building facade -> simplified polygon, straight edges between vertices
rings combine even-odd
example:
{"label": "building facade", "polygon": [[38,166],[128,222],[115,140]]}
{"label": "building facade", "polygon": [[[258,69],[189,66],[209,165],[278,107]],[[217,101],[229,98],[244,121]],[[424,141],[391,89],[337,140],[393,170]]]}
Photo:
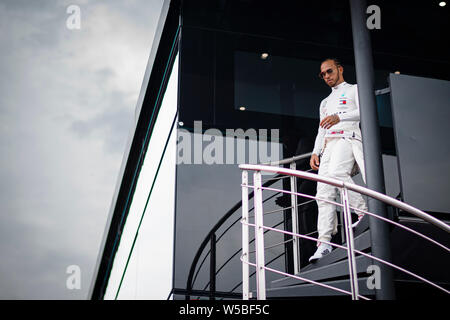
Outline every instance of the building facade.
{"label": "building facade", "polygon": [[[321,61],[329,57],[338,57],[343,65],[346,82],[353,84],[356,80],[350,4],[346,1],[282,2],[242,0],[225,1],[165,1],[136,110],[136,125],[125,154],[110,213],[91,291],[91,299],[242,299],[241,252],[241,171],[237,165],[244,163],[264,163],[311,152],[319,121],[318,106],[331,90],[317,76]],[[431,3],[419,5],[403,2],[376,1],[366,13],[372,44],[374,80],[386,194],[403,200],[443,220],[448,220],[450,204],[445,194],[449,188],[450,169],[448,165],[450,151],[445,141],[445,132],[437,132],[433,124],[441,124],[450,114],[441,107],[448,105],[450,72],[449,53],[434,32],[448,30],[447,8]],[[397,229],[391,229],[390,243],[394,262],[407,265],[417,272],[425,272],[430,278],[448,285],[450,281],[445,271],[449,264],[448,254],[410,237]],[[266,233],[267,242],[278,244],[266,250],[266,260],[271,267],[288,272],[293,272],[292,243],[287,236]],[[280,193],[266,194],[264,201],[266,210],[281,212],[267,217],[266,224],[290,230],[292,223],[286,204],[289,200]],[[439,240],[449,244],[448,235],[416,220],[407,214],[387,208],[390,217],[415,229],[429,232]],[[304,234],[315,232],[317,215],[315,202],[306,202],[299,211],[299,231]],[[429,291],[406,276],[395,272],[395,285],[398,298],[407,297],[409,289]],[[306,267],[316,244],[301,239],[300,267]],[[428,257],[440,257],[441,265],[431,269],[425,262]],[[290,185],[285,179],[271,183],[272,188],[286,189]],[[419,257],[404,248],[409,244],[427,254]],[[315,194],[315,183],[306,183],[302,187],[307,194]],[[434,169],[425,168],[429,153],[434,151]],[[297,161],[297,170],[308,170],[308,160]],[[276,280],[281,276],[267,273],[268,282]],[[418,27],[413,21],[420,16],[426,21]],[[338,234],[335,241],[343,241]]]}

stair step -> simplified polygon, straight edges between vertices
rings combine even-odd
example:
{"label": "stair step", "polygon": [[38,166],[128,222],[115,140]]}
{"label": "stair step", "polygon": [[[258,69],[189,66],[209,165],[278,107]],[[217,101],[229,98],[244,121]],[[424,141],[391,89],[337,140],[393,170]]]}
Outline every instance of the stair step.
{"label": "stair step", "polygon": [[[333,264],[320,267],[308,271],[300,272],[299,276],[310,280],[319,281],[334,278],[340,277],[348,275],[348,260],[346,259],[341,261],[340,261]],[[298,279],[287,277],[270,282],[271,284],[271,288],[277,288],[308,283]],[[373,263],[371,259],[364,256],[357,256],[356,261],[357,273],[363,273],[367,271],[367,267]]]}
{"label": "stair step", "polygon": [[[301,285],[297,285],[278,288],[273,288],[267,289],[266,294],[266,298],[279,298],[302,297],[334,296],[342,296],[347,294],[343,293],[327,288],[318,285],[312,284],[305,284]],[[358,278],[359,295],[368,296],[375,296],[375,289],[369,289],[367,286],[367,281],[368,277]],[[331,286],[351,292],[350,286],[350,283],[348,279],[338,280],[323,282],[321,283]],[[254,292],[254,296],[256,296]]]}
{"label": "stair step", "polygon": [[[343,259],[346,259],[347,255],[347,250],[340,248],[335,248],[332,252],[328,254],[314,263],[312,263],[302,268],[301,272],[303,272],[318,268],[324,266],[328,266]],[[370,248],[371,243],[370,242],[370,233],[371,232],[367,231],[355,237],[354,240],[355,249],[361,251]],[[347,244],[343,244],[344,246]]]}

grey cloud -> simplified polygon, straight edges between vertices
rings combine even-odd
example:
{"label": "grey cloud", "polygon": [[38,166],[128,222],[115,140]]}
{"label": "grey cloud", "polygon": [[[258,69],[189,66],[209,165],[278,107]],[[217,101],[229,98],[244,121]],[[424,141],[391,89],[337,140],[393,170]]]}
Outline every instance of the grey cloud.
{"label": "grey cloud", "polygon": [[[159,14],[160,0],[150,1],[47,1],[9,0],[0,2],[0,69],[2,73],[0,80],[0,254],[0,299],[85,299],[90,285],[123,152],[132,122],[141,79],[128,79],[118,72],[114,60],[109,58],[114,52],[105,51],[106,41],[123,41],[133,60],[140,59],[144,70],[151,43],[144,46],[142,42],[149,42]],[[85,28],[76,33],[65,29],[65,8],[70,4],[79,4],[82,10],[82,17]],[[82,290],[68,290],[65,285],[67,265],[78,264],[82,271]],[[89,27],[106,20],[101,31]],[[112,24],[111,17],[117,19],[116,24]],[[130,81],[136,84],[136,88],[130,87]],[[102,53],[100,61],[97,52]],[[94,16],[99,21],[91,21]]]}
{"label": "grey cloud", "polygon": [[97,133],[103,133],[103,136],[105,151],[113,153],[122,153],[132,121],[132,116],[129,111],[123,109],[111,107],[111,111],[102,112],[100,115],[86,121],[76,120],[70,125],[70,129],[79,137],[83,139],[88,139]]}
{"label": "grey cloud", "polygon": [[[116,90],[112,90],[102,95],[104,99],[102,99],[101,104],[96,106],[102,111],[88,120],[73,120],[70,125],[70,130],[83,139],[87,139],[95,135],[101,135],[103,140],[106,151],[115,153],[119,152],[122,153],[133,118],[130,106],[134,101],[130,99],[126,93]],[[96,77],[104,79],[112,76],[115,73],[110,69],[103,69],[98,71]]]}

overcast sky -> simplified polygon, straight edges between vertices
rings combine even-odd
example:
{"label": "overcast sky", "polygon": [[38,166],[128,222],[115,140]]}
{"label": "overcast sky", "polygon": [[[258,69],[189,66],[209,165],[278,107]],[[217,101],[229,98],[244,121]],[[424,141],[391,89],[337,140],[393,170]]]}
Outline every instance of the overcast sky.
{"label": "overcast sky", "polygon": [[[133,125],[135,109],[163,0],[0,0],[0,257],[0,299],[86,299],[91,281],[128,136]],[[81,290],[70,290],[66,288],[67,268],[72,264],[81,268]],[[70,15],[66,11],[70,5],[78,5],[81,11],[80,29],[69,30],[66,23]]]}

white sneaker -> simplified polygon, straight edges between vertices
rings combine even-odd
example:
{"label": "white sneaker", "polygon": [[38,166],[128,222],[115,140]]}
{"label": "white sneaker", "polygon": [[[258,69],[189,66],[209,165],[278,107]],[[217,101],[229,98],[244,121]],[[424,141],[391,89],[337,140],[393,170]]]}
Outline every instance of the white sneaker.
{"label": "white sneaker", "polygon": [[328,244],[321,243],[318,247],[314,255],[309,258],[309,262],[314,262],[326,255],[332,251],[332,246]]}
{"label": "white sneaker", "polygon": [[359,214],[358,219],[355,223],[352,224],[352,228],[355,228],[359,223],[362,219],[364,215],[360,215]]}

